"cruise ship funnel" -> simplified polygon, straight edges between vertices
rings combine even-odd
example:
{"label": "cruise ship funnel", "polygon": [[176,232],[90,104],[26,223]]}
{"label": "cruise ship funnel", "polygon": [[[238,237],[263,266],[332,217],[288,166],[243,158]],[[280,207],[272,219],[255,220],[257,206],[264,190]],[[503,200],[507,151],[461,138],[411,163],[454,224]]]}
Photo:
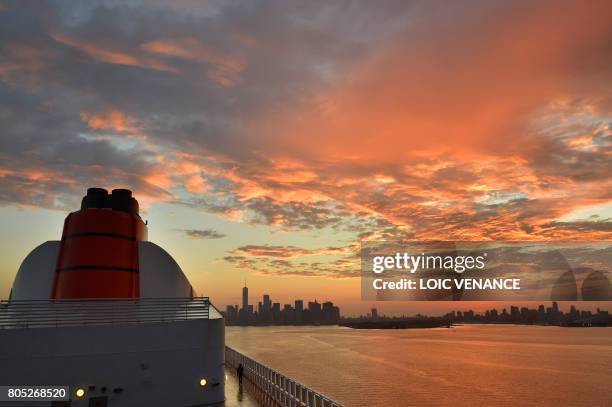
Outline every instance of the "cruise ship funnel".
{"label": "cruise ship funnel", "polygon": [[132,191],[125,189],[116,189],[110,194],[103,188],[89,188],[86,195],[82,200],[81,209],[69,214],[65,220],[55,272],[51,299],[101,298],[138,298],[140,294],[139,289],[139,242],[147,240],[147,227],[140,217],[138,202],[132,196]]}

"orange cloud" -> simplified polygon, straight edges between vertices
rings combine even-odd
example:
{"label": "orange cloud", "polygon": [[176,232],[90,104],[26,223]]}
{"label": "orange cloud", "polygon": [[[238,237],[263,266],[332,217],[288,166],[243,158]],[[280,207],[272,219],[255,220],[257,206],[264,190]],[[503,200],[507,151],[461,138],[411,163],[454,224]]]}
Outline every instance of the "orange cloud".
{"label": "orange cloud", "polygon": [[[298,30],[272,47],[271,36],[242,27],[240,33],[198,38],[189,29],[154,38],[139,37],[140,45],[130,49],[130,41],[110,45],[109,39],[92,41],[55,33],[52,38],[67,47],[54,47],[69,56],[87,54],[91,60],[176,73],[170,81],[146,80],[131,94],[143,117],[132,117],[118,109],[80,113],[90,129],[152,135],[140,147],[148,152],[144,163],[132,167],[130,154],[120,157],[127,170],[112,174],[117,180],[137,179],[159,200],[179,199],[168,191],[179,191],[184,203],[240,221],[268,225],[275,232],[331,228],[351,232],[356,239],[402,237],[429,239],[502,239],[595,237],[610,236],[606,222],[571,224],[558,220],[579,208],[612,201],[610,133],[609,125],[611,92],[609,67],[610,7],[596,0],[583,4],[560,1],[553,6],[541,4],[488,3],[457,7],[452,14],[432,4],[414,11],[416,24],[407,24],[380,37],[364,35],[355,52],[343,38],[345,31],[325,28],[323,37]],[[46,66],[46,56],[24,49],[22,61],[17,48],[4,72],[14,75],[24,66]],[[204,69],[213,83],[228,87],[251,79],[247,86],[215,92],[205,87],[191,87]],[[177,90],[174,108],[163,112],[157,103],[149,104],[150,94],[163,95],[175,85]],[[237,44],[239,51],[222,51],[227,39]],[[98,89],[104,103],[115,95]],[[253,77],[245,77],[246,66],[253,67]],[[83,29],[83,39],[95,36]],[[51,84],[65,79],[52,76]],[[290,257],[299,252],[280,251]],[[81,91],[77,82],[70,90]]]}
{"label": "orange cloud", "polygon": [[[248,124],[260,150],[264,151],[270,165],[240,172],[245,188],[237,190],[244,198],[267,197],[280,207],[312,195],[344,204],[353,211],[380,217],[396,225],[409,226],[416,238],[522,239],[532,237],[553,238],[610,236],[609,230],[596,224],[591,232],[562,229],[561,223],[550,227],[553,221],[577,208],[610,201],[611,197],[601,193],[611,188],[609,148],[577,155],[566,147],[583,149],[610,132],[601,125],[609,111],[604,101],[612,97],[609,87],[602,87],[603,70],[610,32],[610,11],[605,2],[592,2],[587,5],[561,1],[555,8],[536,4],[526,13],[514,14],[502,8],[493,11],[495,23],[473,16],[451,21],[441,18],[429,28],[427,37],[421,38],[410,30],[400,33],[371,57],[313,96],[301,100],[290,108],[265,109]],[[565,105],[564,117],[560,117],[555,105],[564,100],[575,101]],[[564,132],[575,133],[578,128],[582,135],[568,140]],[[538,120],[549,115],[553,123]]]}
{"label": "orange cloud", "polygon": [[276,135],[272,142],[303,156],[340,160],[350,157],[369,161],[376,160],[385,162],[403,160],[411,156],[430,153],[458,155],[490,154],[499,155],[523,153],[538,146],[540,140],[532,135],[531,118],[534,111],[563,96],[583,97],[601,93],[601,89],[594,89],[589,77],[579,78],[574,74],[584,66],[595,79],[606,62],[597,58],[597,53],[605,53],[610,32],[609,23],[610,11],[606,2],[591,2],[587,5],[562,1],[555,8],[544,4],[532,7],[518,18],[502,9],[497,11],[495,24],[472,16],[463,20],[448,21],[441,18],[433,24],[427,37],[420,38],[410,31],[401,33],[374,56],[343,76],[331,88],[323,90],[297,112],[279,117],[275,112],[254,121],[262,133]]}
{"label": "orange cloud", "polygon": [[42,74],[43,71],[53,59],[53,55],[47,50],[43,49],[19,42],[9,42],[0,49],[4,57],[0,62],[0,81],[11,83],[21,75],[25,74],[28,81],[29,86],[38,84],[43,81]]}
{"label": "orange cloud", "polygon": [[592,135],[582,135],[577,137],[569,139],[567,142],[568,145],[575,148],[589,148],[593,147],[593,139]]}
{"label": "orange cloud", "polygon": [[291,246],[277,246],[265,245],[261,246],[253,245],[246,245],[230,251],[231,255],[238,256],[265,257],[284,258],[292,258],[306,256],[312,256],[324,254],[333,254],[346,252],[346,248],[340,247],[328,247],[313,249],[308,249]]}
{"label": "orange cloud", "polygon": [[127,132],[135,132],[139,130],[135,119],[116,109],[113,109],[106,112],[98,114],[92,114],[85,112],[80,112],[81,119],[86,122],[91,129],[98,130],[105,130],[110,129],[120,133]]}
{"label": "orange cloud", "polygon": [[208,70],[208,76],[211,81],[223,86],[231,86],[239,82],[241,78],[241,74],[245,68],[245,64],[241,59],[220,53],[215,51],[205,44],[197,39],[188,37],[186,38],[171,40],[161,40],[149,42],[142,44],[141,48],[150,53],[170,57],[176,57],[187,60],[201,62],[212,65],[212,68]]}
{"label": "orange cloud", "polygon": [[85,53],[96,60],[107,63],[121,65],[132,66],[161,71],[175,73],[178,71],[173,67],[157,60],[151,58],[133,55],[94,43],[75,39],[60,33],[50,34],[54,40],[64,45],[72,47]]}

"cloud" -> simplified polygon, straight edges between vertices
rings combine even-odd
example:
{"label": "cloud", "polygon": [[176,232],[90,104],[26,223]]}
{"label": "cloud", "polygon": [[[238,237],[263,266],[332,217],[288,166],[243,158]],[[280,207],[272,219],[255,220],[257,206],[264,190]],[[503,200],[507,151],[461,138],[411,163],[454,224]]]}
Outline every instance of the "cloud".
{"label": "cloud", "polygon": [[120,111],[112,109],[106,112],[98,114],[94,113],[81,112],[80,116],[83,121],[87,123],[90,128],[94,130],[113,130],[120,133],[127,132],[134,132],[138,129],[135,124],[135,119],[126,115]]}
{"label": "cloud", "polygon": [[568,222],[551,222],[542,226],[544,227],[542,228],[561,229],[579,232],[601,231],[608,232],[612,231],[612,219],[597,219],[595,220],[574,221]]}
{"label": "cloud", "polygon": [[[574,212],[612,203],[612,100],[610,63],[611,11],[607,2],[506,3],[478,2],[445,5],[407,2],[359,3],[349,6],[316,1],[301,5],[274,1],[209,4],[153,2],[135,5],[101,1],[48,3],[8,2],[0,15],[0,116],[3,128],[0,134],[0,202],[5,205],[32,205],[63,209],[76,207],[87,185],[128,187],[147,202],[170,202],[245,223],[266,226],[272,233],[295,232],[311,235],[342,233],[353,244],[362,239],[604,239],[612,236],[606,223],[568,219]],[[287,260],[302,273],[351,275],[340,266],[301,266],[292,260],[317,254],[316,250],[285,246],[246,245],[227,256],[236,262],[256,262],[262,273],[289,273],[289,263],[269,263],[268,259]]]}
{"label": "cloud", "polygon": [[294,257],[312,256],[326,254],[334,254],[346,252],[346,248],[340,247],[327,247],[312,249],[308,249],[291,246],[252,245],[245,245],[231,251],[232,255],[244,256],[261,257],[296,258]]}
{"label": "cloud", "polygon": [[137,67],[162,71],[167,72],[176,72],[176,69],[155,59],[143,58],[124,52],[114,50],[94,43],[78,40],[59,33],[57,34],[50,34],[52,38],[59,43],[76,49],[88,55],[98,61],[113,64]]}
{"label": "cloud", "polygon": [[175,57],[187,60],[207,63],[212,66],[208,73],[209,80],[224,86],[230,86],[235,84],[241,80],[240,75],[245,68],[244,62],[237,58],[221,54],[213,50],[205,44],[194,38],[189,37],[173,40],[159,40],[145,43],[141,45],[141,48],[150,53],[168,57]]}
{"label": "cloud", "polygon": [[226,235],[211,229],[203,229],[205,230],[197,229],[185,229],[181,231],[183,231],[188,237],[198,239],[219,239],[225,237]]}
{"label": "cloud", "polygon": [[343,259],[338,259],[325,262],[292,261],[283,258],[265,257],[226,256],[223,260],[236,266],[243,269],[248,269],[252,272],[263,275],[286,276],[313,277],[338,278],[353,278],[359,276],[360,270],[358,261]]}

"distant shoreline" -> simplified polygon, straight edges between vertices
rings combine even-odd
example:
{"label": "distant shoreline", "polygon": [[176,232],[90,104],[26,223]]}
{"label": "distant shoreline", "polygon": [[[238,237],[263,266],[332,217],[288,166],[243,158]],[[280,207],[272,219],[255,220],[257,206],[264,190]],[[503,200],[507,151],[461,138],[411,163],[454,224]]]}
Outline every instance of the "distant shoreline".
{"label": "distant shoreline", "polygon": [[357,321],[350,321],[339,324],[339,326],[343,326],[355,329],[411,329],[434,328],[444,327],[449,328],[453,325],[449,320],[438,318],[420,318],[416,319],[394,320],[383,320],[377,321],[373,320]]}
{"label": "distant shoreline", "polygon": [[298,325],[225,325],[228,327],[260,327],[264,328],[287,327],[344,327],[352,329],[418,329],[441,328],[449,328],[467,325],[495,325],[518,326],[533,326],[552,327],[575,328],[610,328],[612,325],[603,325],[593,324],[589,325],[583,324],[556,324],[534,323],[498,322],[469,322],[451,323],[439,321],[372,321],[350,322],[331,325],[308,325],[304,324]]}
{"label": "distant shoreline", "polygon": [[475,322],[469,322],[453,323],[453,326],[472,325],[505,325],[528,326],[537,326],[556,327],[579,328],[585,328],[608,327],[612,327],[612,325],[606,324],[582,324],[578,323],[562,324],[540,323],[531,323],[509,322],[496,322],[479,321]]}

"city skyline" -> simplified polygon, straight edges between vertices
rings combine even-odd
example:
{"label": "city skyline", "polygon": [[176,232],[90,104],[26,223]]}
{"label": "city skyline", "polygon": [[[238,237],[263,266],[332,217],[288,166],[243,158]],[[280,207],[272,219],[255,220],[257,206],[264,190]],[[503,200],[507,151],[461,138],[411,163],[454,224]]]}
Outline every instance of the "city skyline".
{"label": "city skyline", "polygon": [[341,317],[339,307],[334,305],[332,301],[325,301],[320,303],[316,300],[307,302],[307,308],[304,307],[304,300],[300,299],[293,300],[294,306],[289,303],[284,304],[281,309],[281,302],[273,302],[270,294],[263,294],[262,301],[259,301],[256,310],[254,304],[249,304],[249,291],[245,280],[245,284],[242,290],[242,305],[227,305],[223,314],[226,320],[226,325],[241,325],[245,326],[260,325],[331,325],[338,324]]}
{"label": "city skyline", "polygon": [[476,313],[472,310],[462,311],[453,311],[444,316],[453,322],[509,323],[522,324],[557,325],[570,326],[608,326],[612,325],[612,319],[608,310],[604,310],[597,308],[595,312],[588,310],[580,310],[575,305],[571,305],[568,311],[564,313],[559,307],[557,302],[553,301],[550,307],[541,304],[535,309],[513,305],[509,309],[503,308],[500,312],[495,308],[486,310],[483,314]]}

